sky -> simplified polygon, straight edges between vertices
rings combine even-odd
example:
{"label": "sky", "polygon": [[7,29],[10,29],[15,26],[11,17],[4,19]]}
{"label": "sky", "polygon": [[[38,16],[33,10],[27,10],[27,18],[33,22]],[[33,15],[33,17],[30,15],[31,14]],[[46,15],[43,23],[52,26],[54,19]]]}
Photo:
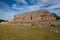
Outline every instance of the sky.
{"label": "sky", "polygon": [[47,10],[52,13],[55,13],[60,16],[60,0],[0,0],[0,19],[9,20],[13,18],[14,16],[15,15],[21,13],[34,11],[39,10]]}

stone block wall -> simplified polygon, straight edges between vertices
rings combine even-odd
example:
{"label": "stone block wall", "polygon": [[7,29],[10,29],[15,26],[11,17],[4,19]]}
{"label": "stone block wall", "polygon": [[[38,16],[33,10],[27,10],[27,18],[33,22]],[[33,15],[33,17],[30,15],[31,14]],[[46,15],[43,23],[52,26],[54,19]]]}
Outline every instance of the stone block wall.
{"label": "stone block wall", "polygon": [[60,21],[56,20],[54,21],[43,21],[31,22],[21,22],[23,23],[19,22],[13,22],[15,23],[11,22],[9,22],[13,25],[19,25],[28,26],[32,26],[33,23],[34,26],[41,27],[50,27],[52,25],[60,25]]}
{"label": "stone block wall", "polygon": [[28,12],[20,14],[15,15],[14,18],[9,22],[11,23],[15,25],[15,24],[18,25],[30,25],[34,22],[38,25],[43,26],[47,26],[51,24],[60,24],[60,21],[57,21],[55,17],[49,14],[50,13],[46,10],[37,10],[39,11]]}
{"label": "stone block wall", "polygon": [[44,21],[36,22],[36,26],[38,26],[42,27],[40,26],[45,27],[50,27],[52,25],[57,25],[55,26],[60,25],[60,20],[56,20],[54,21]]}
{"label": "stone block wall", "polygon": [[29,22],[42,21],[48,21],[49,19],[49,21],[53,20],[57,20],[56,19],[54,16],[50,15],[48,11],[44,10],[37,10],[39,11],[28,12],[20,14],[15,15],[13,19],[14,20],[10,22]]}

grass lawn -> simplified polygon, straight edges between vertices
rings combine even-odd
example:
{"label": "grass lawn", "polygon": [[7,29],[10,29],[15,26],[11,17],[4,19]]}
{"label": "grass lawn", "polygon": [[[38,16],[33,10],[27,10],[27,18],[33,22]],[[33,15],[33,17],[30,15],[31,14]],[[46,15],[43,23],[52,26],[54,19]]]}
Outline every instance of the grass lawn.
{"label": "grass lawn", "polygon": [[0,27],[0,40],[60,40],[60,33],[53,33],[48,31],[48,28],[40,28],[34,27],[36,28],[32,28],[33,26],[29,28],[26,28],[14,27],[10,25],[6,24],[5,24],[1,26]]}

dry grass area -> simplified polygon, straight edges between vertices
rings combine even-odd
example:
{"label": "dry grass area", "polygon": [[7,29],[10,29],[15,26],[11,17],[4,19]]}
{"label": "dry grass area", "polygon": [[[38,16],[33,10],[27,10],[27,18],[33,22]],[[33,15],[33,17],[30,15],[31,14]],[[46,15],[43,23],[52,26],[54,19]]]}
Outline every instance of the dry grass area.
{"label": "dry grass area", "polygon": [[5,25],[1,25],[0,28],[0,40],[60,40],[60,33],[53,33],[48,31],[48,28],[41,28],[33,27],[33,26],[29,28],[26,28],[14,27],[8,24],[3,24]]}

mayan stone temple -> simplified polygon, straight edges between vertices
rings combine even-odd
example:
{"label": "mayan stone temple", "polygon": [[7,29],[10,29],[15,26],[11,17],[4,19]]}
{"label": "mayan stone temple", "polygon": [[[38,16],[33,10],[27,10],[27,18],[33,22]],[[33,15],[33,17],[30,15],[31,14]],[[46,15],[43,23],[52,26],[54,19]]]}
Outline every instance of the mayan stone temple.
{"label": "mayan stone temple", "polygon": [[55,21],[56,19],[57,18],[53,16],[46,10],[37,10],[39,11],[35,11],[23,13],[15,15],[14,17],[11,21],[11,23],[20,24],[30,24],[34,22],[47,22],[45,21],[49,22],[47,21],[51,22],[49,21]]}

